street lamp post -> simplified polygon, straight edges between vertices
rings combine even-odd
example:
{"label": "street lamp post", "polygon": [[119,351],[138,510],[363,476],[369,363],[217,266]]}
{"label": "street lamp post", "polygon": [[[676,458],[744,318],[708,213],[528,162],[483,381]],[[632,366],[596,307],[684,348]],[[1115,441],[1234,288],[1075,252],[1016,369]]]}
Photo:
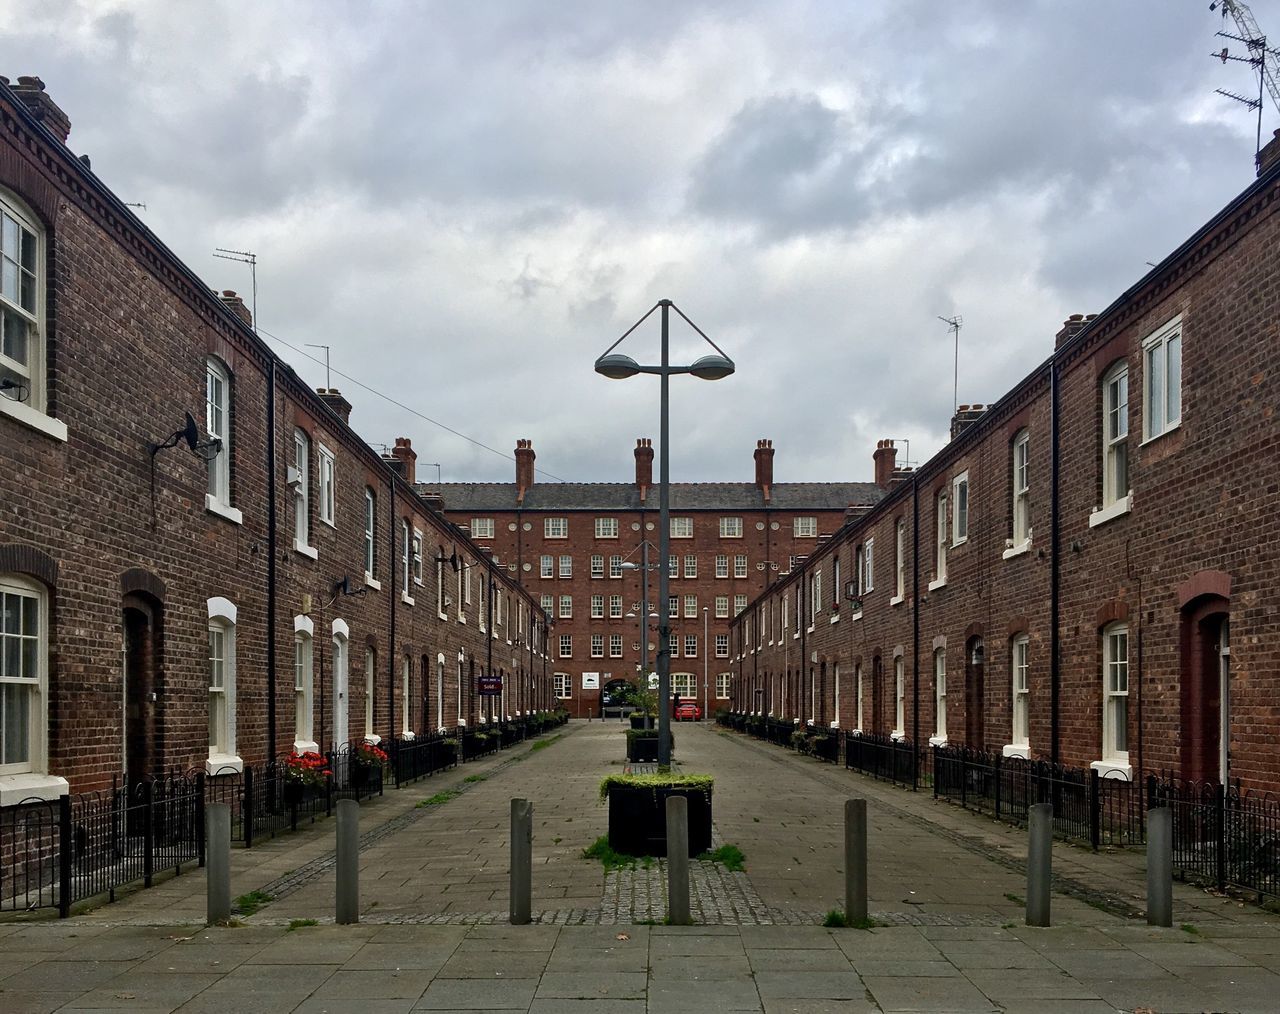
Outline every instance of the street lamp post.
{"label": "street lamp post", "polygon": [[623,562],[620,568],[624,570],[640,570],[642,574],[642,600],[637,611],[640,615],[641,657],[641,672],[645,685],[641,688],[647,690],[648,670],[648,654],[647,635],[650,612],[648,585],[648,574],[653,565],[649,564],[648,553],[651,544],[644,538],[640,545],[642,552],[642,563]]}
{"label": "street lamp post", "polygon": [[[719,354],[704,356],[688,366],[671,366],[669,360],[669,311],[674,305],[670,299],[662,299],[598,358],[594,367],[596,372],[611,379],[626,379],[640,373],[659,375],[660,382],[659,577],[659,645],[657,659],[659,682],[659,765],[669,766],[671,757],[670,714],[670,656],[669,569],[665,564],[669,557],[669,377],[674,374],[690,374],[704,380],[722,379],[735,371],[735,364],[676,306],[676,312]],[[658,308],[661,321],[661,365],[640,365],[630,357],[612,351]]]}
{"label": "street lamp post", "polygon": [[709,627],[709,607],[703,606],[704,620],[703,653],[704,657],[703,704],[702,714],[704,722],[708,716],[708,705],[709,693],[708,688],[710,647],[708,631]]}

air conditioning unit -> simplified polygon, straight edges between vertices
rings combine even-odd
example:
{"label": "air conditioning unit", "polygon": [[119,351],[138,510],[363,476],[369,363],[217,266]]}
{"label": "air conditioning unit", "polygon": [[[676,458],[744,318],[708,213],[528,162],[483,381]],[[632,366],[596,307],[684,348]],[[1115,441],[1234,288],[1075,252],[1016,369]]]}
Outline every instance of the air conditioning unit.
{"label": "air conditioning unit", "polygon": [[286,472],[286,481],[288,486],[295,489],[301,486],[302,482],[302,476],[300,470],[294,466],[288,466]]}

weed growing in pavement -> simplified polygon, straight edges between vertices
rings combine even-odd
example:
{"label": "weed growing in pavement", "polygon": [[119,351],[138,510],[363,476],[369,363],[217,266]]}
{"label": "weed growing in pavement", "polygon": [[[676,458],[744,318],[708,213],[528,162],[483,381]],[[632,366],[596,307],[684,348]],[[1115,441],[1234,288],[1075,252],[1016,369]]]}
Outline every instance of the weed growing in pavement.
{"label": "weed growing in pavement", "polygon": [[878,921],[870,917],[854,920],[849,923],[850,928],[862,930],[869,930],[881,925]]}
{"label": "weed growing in pavement", "polygon": [[634,868],[636,861],[636,857],[619,853],[612,849],[608,841],[608,836],[604,835],[599,838],[589,847],[583,850],[582,857],[586,859],[599,859],[606,871],[623,868]]}
{"label": "weed growing in pavement", "polygon": [[1004,897],[1011,902],[1020,905],[1025,904],[1025,899],[1022,897],[1014,893],[1005,892]]}
{"label": "weed growing in pavement", "polygon": [[549,739],[537,741],[532,745],[530,753],[545,749],[550,746],[563,737],[564,734],[557,734]]}
{"label": "weed growing in pavement", "polygon": [[1193,925],[1188,923],[1181,924],[1180,929],[1184,932],[1191,935],[1199,935],[1200,933],[1199,929]]}
{"label": "weed growing in pavement", "polygon": [[563,839],[557,836],[552,839],[554,844],[559,845]]}
{"label": "weed growing in pavement", "polygon": [[760,818],[758,817],[753,816],[753,819],[752,817],[753,822],[758,823],[760,822]]}
{"label": "weed growing in pavement", "polygon": [[726,844],[715,850],[702,853],[697,858],[701,860],[722,864],[728,872],[740,872],[745,870],[744,862],[745,858],[744,854],[736,845]]}
{"label": "weed growing in pavement", "polygon": [[291,920],[287,928],[286,932],[292,932],[298,929],[306,927],[317,926],[318,920],[306,918],[308,919],[297,919]]}
{"label": "weed growing in pavement", "polygon": [[423,800],[416,804],[416,808],[422,808],[432,806],[441,805],[461,795],[460,790],[454,789],[445,789],[428,798]]}
{"label": "weed growing in pavement", "polygon": [[476,783],[486,781],[488,776],[484,774],[472,774],[464,778],[464,782],[469,783]]}
{"label": "weed growing in pavement", "polygon": [[243,916],[250,916],[263,906],[273,900],[273,896],[259,890],[254,890],[237,898],[235,902],[235,908]]}
{"label": "weed growing in pavement", "polygon": [[844,912],[838,909],[832,909],[827,912],[822,924],[825,928],[847,928],[849,924]]}

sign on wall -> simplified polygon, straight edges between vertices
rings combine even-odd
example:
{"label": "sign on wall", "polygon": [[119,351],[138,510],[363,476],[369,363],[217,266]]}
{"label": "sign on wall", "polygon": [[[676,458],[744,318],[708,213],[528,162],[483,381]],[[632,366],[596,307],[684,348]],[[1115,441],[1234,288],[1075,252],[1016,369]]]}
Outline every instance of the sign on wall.
{"label": "sign on wall", "polygon": [[582,690],[599,690],[600,684],[600,674],[597,672],[584,672],[582,675]]}
{"label": "sign on wall", "polygon": [[477,693],[481,696],[500,696],[502,693],[502,679],[501,675],[480,675],[477,679],[478,684]]}

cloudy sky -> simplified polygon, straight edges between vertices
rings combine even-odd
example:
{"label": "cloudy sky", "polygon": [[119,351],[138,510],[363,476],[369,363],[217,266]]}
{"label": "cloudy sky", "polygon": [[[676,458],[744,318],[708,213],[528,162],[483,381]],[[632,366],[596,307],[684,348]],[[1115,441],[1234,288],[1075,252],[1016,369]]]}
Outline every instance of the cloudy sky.
{"label": "cloudy sky", "polygon": [[[306,343],[328,346],[357,431],[375,445],[410,435],[421,462],[440,462],[445,481],[512,479],[512,462],[446,431],[429,418],[508,455],[518,437],[532,438],[544,480],[627,481],[636,436],[658,436],[656,378],[611,382],[592,373],[593,360],[660,298],[670,298],[738,363],[737,375],[716,383],[672,380],[672,478],[750,481],[756,438],[775,440],[777,481],[868,480],[877,438],[909,438],[912,459],[928,458],[943,443],[953,402],[953,340],[938,315],[962,314],[959,401],[993,401],[1045,357],[1066,314],[1102,310],[1253,179],[1254,115],[1212,90],[1252,91],[1249,68],[1209,59],[1221,21],[1204,0],[900,0],[896,2],[503,0],[438,3],[0,0],[0,73],[40,75],[73,122],[70,144],[123,200],[145,203],[141,218],[213,287],[249,290],[248,269],[211,256],[219,245],[257,252],[260,327],[301,350],[272,344],[313,386],[325,380]],[[657,326],[645,325],[621,349],[646,362],[659,355]],[[673,329],[673,359],[702,355],[699,338],[683,326]],[[1259,25],[1280,34],[1280,0],[1254,0]],[[1264,132],[1280,125],[1268,106]]]}

